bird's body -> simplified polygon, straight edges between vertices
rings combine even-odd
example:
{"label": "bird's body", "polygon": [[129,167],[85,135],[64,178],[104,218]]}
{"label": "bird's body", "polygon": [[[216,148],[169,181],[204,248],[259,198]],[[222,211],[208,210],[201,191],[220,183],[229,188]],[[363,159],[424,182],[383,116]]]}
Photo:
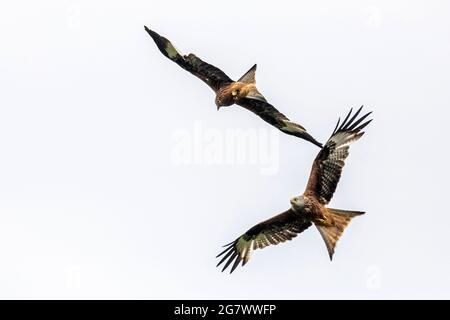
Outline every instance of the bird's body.
{"label": "bird's body", "polygon": [[257,96],[261,102],[266,100],[259,92],[256,87],[255,83],[247,83],[236,81],[219,89],[216,94],[216,98],[215,101],[218,108],[226,106],[230,106],[241,101],[245,98],[251,98],[255,99]]}
{"label": "bird's body", "polygon": [[236,104],[254,113],[268,123],[277,128],[284,133],[304,139],[322,148],[322,144],[316,140],[308,133],[304,127],[292,121],[270,104],[258,90],[256,86],[255,74],[256,72],[256,64],[249,70],[238,80],[234,81],[218,68],[202,60],[194,54],[182,55],[178,52],[169,40],[161,36],[156,32],[145,27],[145,29],[155,42],[161,53],[187,71],[199,78],[209,86],[216,94],[215,102],[218,109]]}
{"label": "bird's body", "polygon": [[318,223],[325,220],[326,212],[323,206],[321,206],[319,202],[313,197],[309,197],[305,195],[300,196],[292,198],[290,202],[291,202],[291,209],[297,214],[308,219],[310,222]]}
{"label": "bird's body", "polygon": [[351,211],[326,207],[331,199],[339,181],[344,163],[348,155],[349,145],[360,138],[363,134],[362,129],[369,124],[371,120],[361,123],[370,113],[357,119],[362,107],[350,119],[351,111],[339,127],[339,121],[330,138],[318,154],[313,164],[306,189],[302,195],[294,197],[290,200],[291,208],[284,212],[254,226],[236,240],[226,246],[226,249],[217,257],[223,256],[218,265],[226,261],[223,271],[233,262],[231,273],[241,261],[243,265],[249,261],[253,249],[260,249],[269,245],[273,245],[290,240],[314,224],[320,233],[326,245],[331,260],[336,244],[351,219],[365,213],[360,211]]}

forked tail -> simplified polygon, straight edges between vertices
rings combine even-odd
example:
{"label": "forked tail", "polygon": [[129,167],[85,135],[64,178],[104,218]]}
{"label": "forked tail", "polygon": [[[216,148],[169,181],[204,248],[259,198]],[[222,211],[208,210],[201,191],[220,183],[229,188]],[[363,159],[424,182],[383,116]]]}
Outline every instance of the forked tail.
{"label": "forked tail", "polygon": [[357,216],[364,214],[364,212],[358,211],[351,211],[329,208],[327,208],[330,217],[334,223],[332,226],[324,225],[316,225],[325,243],[331,260],[333,256],[335,247],[337,242],[342,235],[344,230],[352,219]]}
{"label": "forked tail", "polygon": [[257,65],[255,64],[236,82],[239,82],[247,84],[246,96],[244,97],[257,100],[264,102],[267,102],[264,96],[260,93],[256,87],[256,80],[255,75],[257,67]]}
{"label": "forked tail", "polygon": [[255,74],[256,72],[257,66],[255,63],[238,81],[238,82],[242,82],[248,84],[256,84]]}

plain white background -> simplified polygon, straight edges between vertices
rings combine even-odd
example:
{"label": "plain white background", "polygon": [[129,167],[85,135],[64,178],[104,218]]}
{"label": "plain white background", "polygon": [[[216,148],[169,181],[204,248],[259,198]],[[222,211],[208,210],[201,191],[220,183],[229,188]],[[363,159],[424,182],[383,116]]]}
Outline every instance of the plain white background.
{"label": "plain white background", "polygon": [[[2,1],[0,15],[0,298],[8,298],[332,298],[450,298],[449,211],[447,205],[448,189],[448,109],[450,105],[450,4],[446,1],[194,1],[55,1]],[[175,165],[171,159],[174,130],[191,130],[198,121],[208,130],[244,129],[273,130],[256,116],[236,106],[216,112],[213,93],[207,86],[162,56],[143,28],[144,24],[168,37],[184,53],[193,52],[236,79],[254,63],[258,63],[257,86],[272,103],[322,141],[328,137],[338,117],[363,104],[375,113],[364,137],[352,146],[344,173],[330,206],[367,211],[366,215],[353,221],[339,243],[332,263],[317,230],[311,228],[289,243],[255,252],[249,264],[230,275],[215,268],[221,244],[228,243],[256,223],[289,207],[289,198],[303,192],[317,147],[288,135],[278,135],[279,168],[275,175],[262,175],[258,165]]]}

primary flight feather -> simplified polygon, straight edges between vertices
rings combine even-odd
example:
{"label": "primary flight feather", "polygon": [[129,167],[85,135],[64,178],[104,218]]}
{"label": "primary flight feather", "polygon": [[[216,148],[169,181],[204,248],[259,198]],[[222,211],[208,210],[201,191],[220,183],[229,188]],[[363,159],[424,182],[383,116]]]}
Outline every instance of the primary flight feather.
{"label": "primary flight feather", "polygon": [[362,107],[352,116],[352,109],[342,123],[338,122],[335,129],[325,145],[319,152],[314,161],[306,189],[302,195],[291,198],[291,208],[284,212],[254,226],[234,241],[227,245],[225,250],[216,257],[222,257],[217,266],[225,262],[222,272],[232,264],[230,273],[234,271],[241,261],[244,266],[250,258],[253,250],[260,249],[270,245],[275,245],[292,239],[305,230],[313,224],[317,227],[326,245],[330,259],[332,259],[336,243],[351,219],[365,213],[360,211],[350,211],[330,208],[326,207],[335,191],[341,175],[345,160],[349,153],[349,145],[360,138],[364,134],[362,130],[373,120],[363,121],[371,114],[370,112],[358,118]]}
{"label": "primary flight feather", "polygon": [[216,94],[215,102],[217,109],[235,104],[239,105],[258,115],[262,119],[283,132],[306,140],[322,148],[322,144],[314,139],[302,126],[292,121],[279,111],[272,105],[266,101],[265,97],[257,90],[255,76],[256,64],[245,73],[238,81],[234,81],[226,75],[223,71],[216,67],[203,61],[193,54],[183,55],[178,52],[169,40],[152,30],[144,26],[145,29],[152,38],[163,55],[176,63],[181,67],[202,80],[212,88]]}

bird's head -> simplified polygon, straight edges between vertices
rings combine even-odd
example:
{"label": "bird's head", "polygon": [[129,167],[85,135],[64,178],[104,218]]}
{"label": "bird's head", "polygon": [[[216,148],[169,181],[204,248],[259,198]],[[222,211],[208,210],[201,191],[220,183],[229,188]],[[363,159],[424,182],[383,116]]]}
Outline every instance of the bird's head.
{"label": "bird's head", "polygon": [[305,207],[305,203],[304,198],[303,196],[297,196],[292,198],[291,197],[290,203],[291,201],[292,208],[296,211],[303,211]]}
{"label": "bird's head", "polygon": [[218,96],[216,96],[215,103],[217,107],[217,111],[218,110],[224,105],[222,105],[222,101],[220,97]]}
{"label": "bird's head", "polygon": [[218,110],[222,107],[226,107],[230,106],[235,102],[233,96],[221,95],[219,93],[216,97],[215,102]]}

